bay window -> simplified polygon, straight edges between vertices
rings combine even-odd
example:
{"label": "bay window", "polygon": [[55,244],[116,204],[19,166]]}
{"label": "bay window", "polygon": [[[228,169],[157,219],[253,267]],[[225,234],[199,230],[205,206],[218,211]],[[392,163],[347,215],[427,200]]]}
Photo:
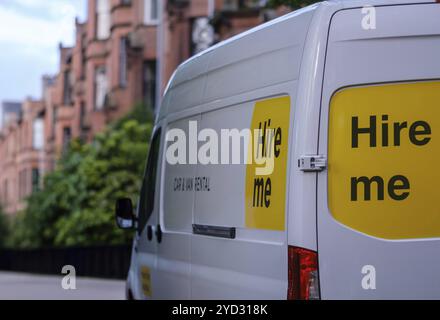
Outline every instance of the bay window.
{"label": "bay window", "polygon": [[99,40],[104,40],[110,37],[110,25],[111,15],[110,4],[110,0],[97,0],[96,7],[96,38]]}

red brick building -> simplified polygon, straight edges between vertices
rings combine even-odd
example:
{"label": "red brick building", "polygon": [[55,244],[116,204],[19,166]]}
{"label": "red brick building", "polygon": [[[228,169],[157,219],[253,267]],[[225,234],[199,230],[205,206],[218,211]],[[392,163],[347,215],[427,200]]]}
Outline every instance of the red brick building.
{"label": "red brick building", "polygon": [[173,71],[180,63],[196,53],[219,41],[246,30],[284,12],[274,12],[261,8],[261,0],[88,0],[88,20],[84,22],[76,21],[76,39],[73,47],[59,46],[59,72],[53,77],[46,76],[42,77],[42,97],[40,101],[28,99],[24,102],[20,113],[10,115],[0,132],[0,202],[10,215],[24,209],[24,199],[34,190],[42,186],[41,179],[44,174],[54,169],[57,160],[72,138],[79,138],[90,142],[96,133],[102,131],[107,124],[127,113],[135,104],[142,103],[147,107],[155,108]]}
{"label": "red brick building", "polygon": [[28,99],[22,104],[22,114],[14,119],[10,119],[2,131],[0,138],[0,153],[2,156],[0,160],[1,169],[0,174],[1,179],[0,196],[1,201],[7,212],[12,213],[19,211],[23,208],[22,200],[34,190],[39,187],[40,176],[45,170],[43,161],[41,161],[44,155],[43,144],[44,137],[42,131],[44,118],[43,114],[44,110],[42,102]]}

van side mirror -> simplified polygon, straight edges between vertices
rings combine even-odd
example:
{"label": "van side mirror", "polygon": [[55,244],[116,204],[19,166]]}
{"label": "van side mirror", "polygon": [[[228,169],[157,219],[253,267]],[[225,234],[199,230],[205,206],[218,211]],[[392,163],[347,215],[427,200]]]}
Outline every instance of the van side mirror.
{"label": "van side mirror", "polygon": [[131,199],[127,198],[121,198],[116,201],[115,211],[116,221],[118,227],[125,230],[133,229],[137,226],[135,226],[136,222],[136,218],[133,212],[133,205]]}

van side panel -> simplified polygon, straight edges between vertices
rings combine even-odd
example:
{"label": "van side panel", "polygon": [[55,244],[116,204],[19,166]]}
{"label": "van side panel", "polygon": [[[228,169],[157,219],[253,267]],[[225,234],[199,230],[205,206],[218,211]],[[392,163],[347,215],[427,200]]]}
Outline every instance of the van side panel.
{"label": "van side panel", "polygon": [[[164,140],[162,172],[161,173],[161,202],[159,218],[162,234],[162,238],[157,250],[156,280],[157,286],[155,293],[156,299],[190,299],[191,295],[191,251],[192,219],[194,203],[194,194],[193,190],[185,189],[184,184],[186,179],[195,175],[196,171],[196,165],[174,165],[168,162],[167,155],[168,148],[171,142],[167,143],[167,136]],[[172,138],[172,141],[178,141],[178,136],[172,135],[173,131],[179,133],[184,133],[187,137],[189,133],[188,123],[191,121],[200,121],[200,115],[194,115],[194,116],[163,124],[168,138]],[[187,151],[185,154],[180,154],[181,156],[188,157]]]}
{"label": "van side panel", "polygon": [[[293,14],[269,25],[225,44],[209,53],[211,57],[207,71],[206,86],[204,96],[205,103],[196,108],[202,115],[202,128],[211,128],[220,134],[221,129],[251,129],[257,113],[263,118],[265,111],[269,115],[266,120],[273,119],[272,126],[282,126],[287,161],[283,180],[274,185],[274,194],[271,200],[275,202],[275,192],[279,193],[282,202],[276,212],[268,210],[267,214],[282,217],[282,224],[274,223],[269,216],[267,222],[255,222],[245,218],[254,214],[247,211],[246,187],[248,183],[246,165],[230,165],[198,166],[197,177],[210,177],[210,192],[197,192],[195,198],[194,223],[211,226],[233,227],[236,231],[235,239],[225,239],[194,234],[192,240],[192,252],[191,289],[192,299],[219,299],[223,298],[242,299],[285,299],[287,294],[287,222],[290,215],[287,196],[290,189],[290,169],[292,165],[291,153],[293,141],[292,136],[296,106],[298,80],[305,41],[315,6]],[[283,114],[283,121],[274,114]],[[259,106],[265,107],[258,113]]]}
{"label": "van side panel", "polygon": [[[428,152],[423,148],[436,148],[436,143],[421,145],[414,144],[409,139],[410,126],[415,121],[425,121],[431,125],[429,133],[424,131],[423,138],[430,137],[434,141],[440,131],[438,121],[433,119],[439,107],[436,90],[440,76],[440,3],[375,7],[377,29],[362,28],[362,8],[342,10],[335,14],[331,22],[324,79],[319,146],[319,153],[329,156],[328,170],[318,174],[318,246],[321,293],[323,299],[440,298],[440,279],[437,274],[440,267],[438,230],[432,230],[432,226],[418,230],[436,215],[430,214],[438,209],[437,197],[426,198],[423,189],[438,195],[438,191],[425,189],[420,183],[429,178],[425,173],[436,160],[437,149]],[[426,210],[415,209],[414,203],[422,203]],[[395,133],[402,135],[397,143],[394,137]],[[435,219],[430,225],[439,224]],[[396,129],[394,122],[400,123]],[[408,178],[408,184],[402,177]]]}

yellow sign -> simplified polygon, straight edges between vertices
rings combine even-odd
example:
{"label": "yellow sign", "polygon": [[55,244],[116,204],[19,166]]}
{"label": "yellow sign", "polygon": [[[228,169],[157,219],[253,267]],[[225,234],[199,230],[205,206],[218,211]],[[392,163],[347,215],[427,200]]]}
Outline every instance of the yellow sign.
{"label": "yellow sign", "polygon": [[151,277],[151,273],[149,268],[145,266],[141,267],[141,280],[142,290],[145,296],[149,298],[153,297],[152,296]]}
{"label": "yellow sign", "polygon": [[431,238],[440,237],[440,190],[438,186],[440,182],[440,170],[435,166],[440,158],[440,81],[433,81],[356,87],[341,90],[334,95],[330,103],[329,140],[328,200],[330,212],[337,221],[353,229],[372,236],[387,239]]}
{"label": "yellow sign", "polygon": [[290,113],[290,97],[280,97],[256,102],[251,125],[252,138],[253,142],[249,144],[247,169],[246,174],[245,207],[245,222],[247,228],[274,230],[281,231],[285,230],[286,183]]}

